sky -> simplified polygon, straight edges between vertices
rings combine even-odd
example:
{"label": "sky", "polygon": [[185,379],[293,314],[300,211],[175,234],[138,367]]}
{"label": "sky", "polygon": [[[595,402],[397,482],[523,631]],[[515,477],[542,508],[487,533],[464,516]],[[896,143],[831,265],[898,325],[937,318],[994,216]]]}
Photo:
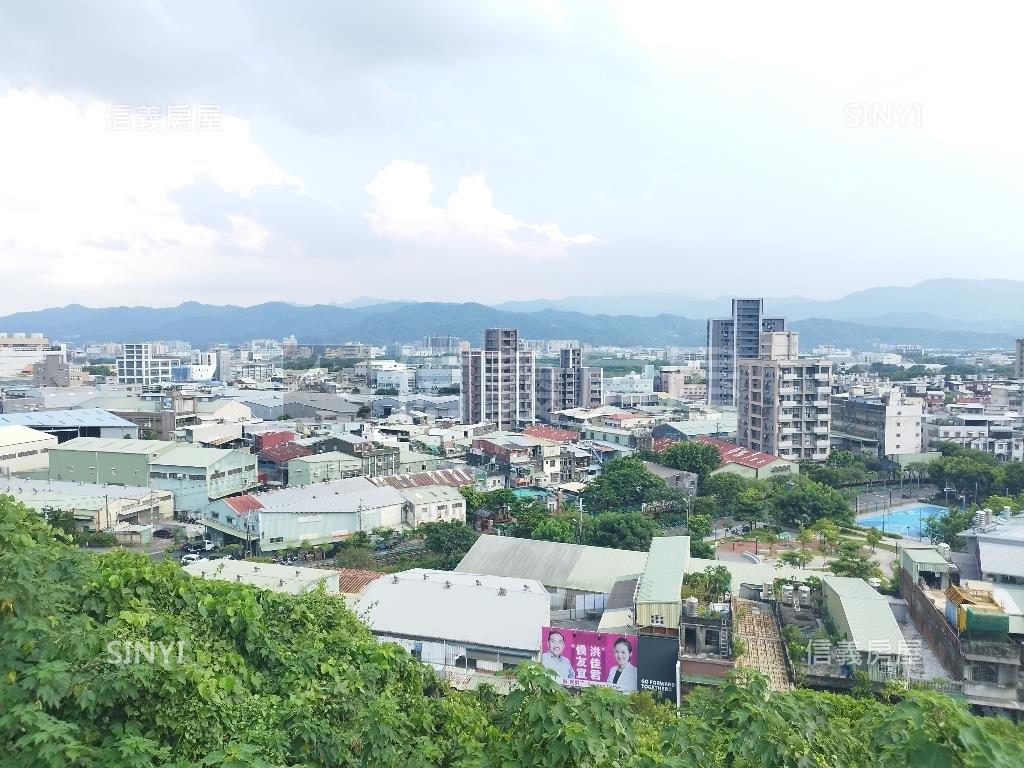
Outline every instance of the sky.
{"label": "sky", "polygon": [[1024,278],[1024,103],[1018,86],[1024,55],[1018,39],[1024,5],[1014,1],[967,6],[953,2],[709,3],[582,0],[311,2],[220,1],[70,2],[0,3],[0,314],[66,304],[171,306],[187,300],[248,305],[266,301],[343,302],[359,296],[417,300],[494,302],[575,295],[670,293],[706,298],[726,294],[828,298],[879,285],[910,285],[930,277]]}

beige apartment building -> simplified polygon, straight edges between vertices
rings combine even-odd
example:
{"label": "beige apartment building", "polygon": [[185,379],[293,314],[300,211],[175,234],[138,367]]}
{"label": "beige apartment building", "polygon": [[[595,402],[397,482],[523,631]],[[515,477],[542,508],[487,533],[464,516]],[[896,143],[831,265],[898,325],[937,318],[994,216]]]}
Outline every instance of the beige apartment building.
{"label": "beige apartment building", "polygon": [[738,430],[737,443],[741,446],[795,461],[807,460],[824,461],[828,456],[830,448],[832,365],[830,361],[798,357],[798,333],[787,331],[761,333],[758,359],[741,359],[738,364],[737,389]]}

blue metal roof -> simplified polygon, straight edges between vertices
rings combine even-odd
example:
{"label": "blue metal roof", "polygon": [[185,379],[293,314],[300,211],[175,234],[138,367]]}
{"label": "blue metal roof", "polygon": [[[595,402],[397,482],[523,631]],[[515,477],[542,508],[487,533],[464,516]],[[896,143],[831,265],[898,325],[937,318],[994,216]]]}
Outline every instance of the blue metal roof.
{"label": "blue metal roof", "polygon": [[19,425],[36,428],[54,428],[65,427],[69,428],[90,427],[120,427],[135,428],[133,423],[102,409],[70,409],[68,410],[36,411],[7,414],[0,414],[0,425]]}

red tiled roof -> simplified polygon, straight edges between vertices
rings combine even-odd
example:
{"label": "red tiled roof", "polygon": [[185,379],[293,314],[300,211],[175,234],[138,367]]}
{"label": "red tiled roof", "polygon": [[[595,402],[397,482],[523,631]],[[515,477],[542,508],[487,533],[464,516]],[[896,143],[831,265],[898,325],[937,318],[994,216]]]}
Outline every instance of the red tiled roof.
{"label": "red tiled roof", "polygon": [[389,486],[397,489],[438,485],[460,488],[475,483],[475,476],[472,470],[458,468],[460,469],[447,469],[416,473],[409,473],[380,477],[366,478],[379,487]]}
{"label": "red tiled roof", "polygon": [[556,442],[573,442],[579,440],[579,433],[550,426],[540,425],[536,425],[524,428],[523,433],[527,435]]}
{"label": "red tiled roof", "polygon": [[261,509],[265,507],[258,499],[251,495],[236,496],[223,499],[237,514],[245,514],[255,509]]}
{"label": "red tiled roof", "polygon": [[290,442],[276,444],[262,450],[259,455],[260,459],[273,462],[279,464],[286,463],[293,459],[310,455],[313,453],[310,448]]}
{"label": "red tiled roof", "polygon": [[660,437],[652,439],[652,450],[655,452],[661,452],[665,450],[673,444],[680,441],[670,437]]}
{"label": "red tiled roof", "polygon": [[371,583],[381,576],[381,573],[367,570],[343,568],[338,570],[339,576],[339,588],[341,593],[348,594],[359,594]]}
{"label": "red tiled roof", "polygon": [[734,443],[716,438],[702,436],[695,439],[718,447],[724,464],[731,463],[751,468],[758,469],[776,461],[785,460],[778,456],[742,447]]}

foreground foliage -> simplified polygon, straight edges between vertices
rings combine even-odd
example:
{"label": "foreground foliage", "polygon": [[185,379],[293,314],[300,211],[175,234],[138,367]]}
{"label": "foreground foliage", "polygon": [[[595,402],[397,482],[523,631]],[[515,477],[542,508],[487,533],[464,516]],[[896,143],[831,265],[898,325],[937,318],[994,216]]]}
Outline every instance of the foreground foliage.
{"label": "foreground foliage", "polygon": [[[234,768],[270,766],[485,766],[489,767],[566,766],[652,768],[656,766],[1017,766],[1024,764],[1024,734],[1005,721],[974,718],[953,701],[933,694],[907,693],[897,705],[810,692],[769,695],[761,678],[740,674],[724,688],[691,693],[679,714],[641,694],[630,698],[599,688],[571,697],[536,665],[519,670],[520,689],[503,698],[487,688],[472,694],[453,691],[397,646],[378,644],[340,600],[320,593],[293,597],[233,584],[189,578],[171,562],[155,563],[126,551],[96,556],[54,538],[63,536],[8,498],[0,496],[0,765],[22,768],[80,766],[221,766]],[[123,650],[153,642],[183,650],[152,662],[121,664]]]}

